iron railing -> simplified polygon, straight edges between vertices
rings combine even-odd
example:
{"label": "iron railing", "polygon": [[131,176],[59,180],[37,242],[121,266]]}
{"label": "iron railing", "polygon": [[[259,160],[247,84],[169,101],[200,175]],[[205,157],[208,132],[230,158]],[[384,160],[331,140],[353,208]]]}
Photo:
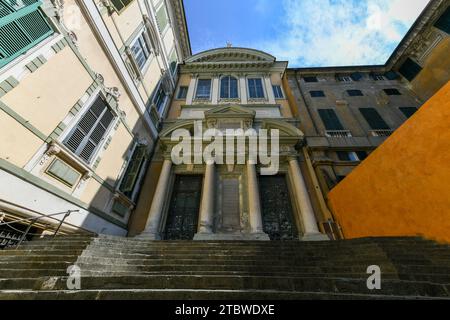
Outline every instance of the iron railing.
{"label": "iron railing", "polygon": [[[3,231],[0,235],[0,240],[2,240],[2,244],[4,241],[4,246],[16,245],[16,248],[18,248],[30,233],[29,233],[34,224],[40,220],[44,218],[48,218],[53,217],[60,215],[64,215],[64,217],[60,220],[52,237],[56,236],[64,223],[65,219],[73,213],[79,213],[79,210],[68,210],[66,211],[52,214],[37,216],[39,217],[32,217],[15,220],[11,221],[3,222],[4,217],[0,221],[0,228],[4,226],[9,228],[15,232],[7,232]],[[28,222],[27,228],[23,231],[13,227],[12,225],[17,224],[22,224],[23,226],[24,222]]]}

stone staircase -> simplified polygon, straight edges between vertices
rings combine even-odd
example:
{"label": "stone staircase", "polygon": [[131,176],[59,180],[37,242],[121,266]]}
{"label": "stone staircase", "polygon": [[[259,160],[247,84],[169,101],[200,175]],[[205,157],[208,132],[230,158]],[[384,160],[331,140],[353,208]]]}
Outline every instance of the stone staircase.
{"label": "stone staircase", "polygon": [[[450,299],[450,246],[416,238],[377,238],[324,242],[159,242],[117,237],[62,236],[54,239],[42,239],[23,244],[18,250],[12,249],[0,250],[0,299],[214,299],[218,300],[263,299],[281,300],[322,299]],[[382,272],[381,290],[369,290],[366,283],[369,276],[366,272],[369,265],[378,265]],[[81,290],[67,290],[67,267],[77,265],[81,271]]]}

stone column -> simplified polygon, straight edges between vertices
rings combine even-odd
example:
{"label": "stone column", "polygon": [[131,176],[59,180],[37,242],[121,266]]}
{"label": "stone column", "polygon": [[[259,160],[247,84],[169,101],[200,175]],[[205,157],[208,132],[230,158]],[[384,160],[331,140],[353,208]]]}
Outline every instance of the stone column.
{"label": "stone column", "polygon": [[153,199],[145,229],[139,237],[157,240],[161,238],[159,231],[162,216],[162,212],[164,207],[164,202],[169,184],[171,173],[172,165],[172,161],[169,159],[165,159],[163,165],[162,170],[160,175],[155,193]]}
{"label": "stone column", "polygon": [[206,233],[210,234],[213,230],[214,209],[215,185],[215,164],[212,162],[206,164],[205,176],[204,179],[202,195],[200,214],[200,224],[199,233]]}
{"label": "stone column", "polygon": [[193,103],[195,92],[197,76],[195,75],[191,75],[191,78],[190,83],[188,89],[186,101],[186,105],[192,105]]}
{"label": "stone column", "polygon": [[314,213],[308,192],[306,186],[298,161],[297,157],[292,157],[288,159],[289,163],[289,169],[292,180],[294,184],[295,192],[295,197],[297,201],[298,206],[301,212],[301,219],[304,229],[304,233],[303,240],[329,240],[327,236],[320,233]]}
{"label": "stone column", "polygon": [[247,88],[246,77],[245,75],[241,75],[239,78],[240,100],[241,99],[241,104],[247,104],[248,102]]}
{"label": "stone column", "polygon": [[248,161],[247,166],[247,177],[248,191],[249,213],[249,220],[251,228],[252,233],[263,233],[263,228],[261,208],[259,190],[256,171],[255,165],[252,161]]}
{"label": "stone column", "polygon": [[219,77],[218,75],[214,75],[212,80],[211,89],[211,102],[213,105],[217,105],[219,101],[219,97],[220,93],[219,94],[220,88]]}
{"label": "stone column", "polygon": [[265,88],[266,86],[267,97],[270,104],[276,104],[275,96],[274,94],[271,80],[270,75],[265,75],[264,78]]}

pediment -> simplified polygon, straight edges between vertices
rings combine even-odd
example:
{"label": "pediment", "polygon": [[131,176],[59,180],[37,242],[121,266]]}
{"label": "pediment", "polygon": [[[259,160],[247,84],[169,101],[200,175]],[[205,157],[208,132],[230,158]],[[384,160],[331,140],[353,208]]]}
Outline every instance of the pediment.
{"label": "pediment", "polygon": [[302,138],[304,137],[304,133],[293,125],[283,121],[275,120],[265,120],[262,125],[260,129],[265,129],[269,131],[274,130],[274,129],[279,130],[280,137],[289,137]]}
{"label": "pediment", "polygon": [[241,106],[235,105],[227,105],[229,106],[224,106],[216,108],[214,108],[205,112],[205,118],[209,119],[214,118],[249,118],[253,119],[255,117],[256,113],[255,111]]}
{"label": "pediment", "polygon": [[231,47],[227,48],[222,48],[205,51],[195,55],[186,60],[186,63],[206,63],[239,62],[268,62],[272,63],[276,60],[273,56],[261,51],[252,49],[244,48],[238,48]]}

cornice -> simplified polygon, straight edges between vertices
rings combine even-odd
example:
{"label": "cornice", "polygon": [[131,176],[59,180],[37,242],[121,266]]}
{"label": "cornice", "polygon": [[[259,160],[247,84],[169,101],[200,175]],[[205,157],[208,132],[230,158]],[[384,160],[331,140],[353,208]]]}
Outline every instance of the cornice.
{"label": "cornice", "polygon": [[186,18],[183,0],[169,0],[171,6],[173,10],[173,14],[175,19],[174,24],[175,22],[175,30],[183,55],[183,61],[190,57],[192,53],[189,34]]}

